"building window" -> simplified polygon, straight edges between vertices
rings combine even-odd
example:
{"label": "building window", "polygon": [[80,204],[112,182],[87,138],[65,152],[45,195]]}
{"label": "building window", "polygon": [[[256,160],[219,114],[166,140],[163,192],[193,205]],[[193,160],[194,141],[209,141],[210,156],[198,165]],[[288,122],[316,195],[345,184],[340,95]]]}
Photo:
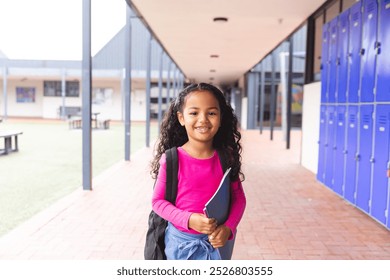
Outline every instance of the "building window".
{"label": "building window", "polygon": [[111,88],[93,88],[92,93],[92,104],[99,105],[112,105],[112,101],[113,89]]}
{"label": "building window", "polygon": [[79,81],[66,81],[66,96],[71,97],[79,97]]}
{"label": "building window", "polygon": [[16,102],[19,103],[35,103],[35,87],[16,87]]}
{"label": "building window", "polygon": [[324,15],[322,14],[316,18],[314,22],[315,26],[314,28],[315,32],[314,37],[314,47],[313,68],[313,73],[314,81],[319,81],[321,78],[321,62],[322,42],[322,31],[323,27]]}
{"label": "building window", "polygon": [[[44,96],[62,96],[62,82],[60,81],[44,81]],[[68,97],[79,97],[79,81],[66,81],[65,88],[65,95]]]}

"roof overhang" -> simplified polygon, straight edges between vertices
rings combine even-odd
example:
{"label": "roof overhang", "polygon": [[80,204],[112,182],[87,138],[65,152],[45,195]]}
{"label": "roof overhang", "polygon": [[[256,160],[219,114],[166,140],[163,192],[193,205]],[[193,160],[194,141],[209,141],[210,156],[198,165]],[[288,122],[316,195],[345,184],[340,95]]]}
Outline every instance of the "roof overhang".
{"label": "roof overhang", "polygon": [[[307,18],[326,2],[325,0],[294,0],[290,1],[282,0],[180,0],[133,0],[129,2],[157,39],[180,68],[188,79],[195,82],[212,82],[216,84],[231,84],[237,81],[243,74],[249,70],[295,30],[306,22]],[[228,22],[216,22],[212,20],[217,17],[226,17]],[[218,54],[218,58],[210,57]]]}

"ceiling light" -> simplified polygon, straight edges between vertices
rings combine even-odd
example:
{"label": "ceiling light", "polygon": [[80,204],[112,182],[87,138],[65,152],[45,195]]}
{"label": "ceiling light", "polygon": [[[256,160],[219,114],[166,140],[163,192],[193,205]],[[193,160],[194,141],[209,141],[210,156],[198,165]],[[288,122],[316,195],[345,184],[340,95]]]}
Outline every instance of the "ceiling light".
{"label": "ceiling light", "polygon": [[214,77],[210,77],[209,79],[210,81],[214,80]]}
{"label": "ceiling light", "polygon": [[210,69],[210,72],[214,72],[213,73],[217,71],[214,69]]}
{"label": "ceiling light", "polygon": [[210,58],[217,58],[220,56],[216,54],[212,54],[211,53]]}
{"label": "ceiling light", "polygon": [[228,18],[224,17],[216,17],[212,20],[215,22],[218,22],[223,23],[228,21]]}

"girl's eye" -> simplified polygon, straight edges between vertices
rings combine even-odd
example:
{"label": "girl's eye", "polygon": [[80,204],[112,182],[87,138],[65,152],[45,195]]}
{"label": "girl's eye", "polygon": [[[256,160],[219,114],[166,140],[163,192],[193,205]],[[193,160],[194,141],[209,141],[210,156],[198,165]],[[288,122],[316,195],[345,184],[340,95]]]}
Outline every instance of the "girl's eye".
{"label": "girl's eye", "polygon": [[191,112],[188,114],[193,115],[197,115],[197,112]]}
{"label": "girl's eye", "polygon": [[214,116],[218,114],[215,112],[209,112],[209,116],[210,115]]}

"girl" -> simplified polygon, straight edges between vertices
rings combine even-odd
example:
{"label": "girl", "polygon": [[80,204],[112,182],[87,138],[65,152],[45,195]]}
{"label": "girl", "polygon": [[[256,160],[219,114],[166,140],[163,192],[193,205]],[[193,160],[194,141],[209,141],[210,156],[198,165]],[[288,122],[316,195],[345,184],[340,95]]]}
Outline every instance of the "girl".
{"label": "girl", "polygon": [[[227,240],[232,240],[236,232],[236,228],[242,217],[246,204],[246,200],[241,183],[244,177],[241,171],[241,147],[240,143],[241,135],[238,130],[238,123],[231,107],[227,102],[219,89],[209,84],[202,83],[188,85],[170,105],[161,126],[160,136],[156,150],[156,155],[152,163],[152,175],[157,178],[152,199],[153,210],[169,222],[165,237],[165,252],[168,259],[222,259],[217,249],[224,246]],[[229,216],[225,224],[217,225],[215,220],[206,217],[203,213],[205,204],[215,192],[223,175],[223,171],[216,150],[225,154],[228,162],[228,166],[233,168],[230,175],[231,183],[231,203]],[[178,191],[175,205],[165,200],[166,168],[165,150],[174,147],[178,147]]]}

